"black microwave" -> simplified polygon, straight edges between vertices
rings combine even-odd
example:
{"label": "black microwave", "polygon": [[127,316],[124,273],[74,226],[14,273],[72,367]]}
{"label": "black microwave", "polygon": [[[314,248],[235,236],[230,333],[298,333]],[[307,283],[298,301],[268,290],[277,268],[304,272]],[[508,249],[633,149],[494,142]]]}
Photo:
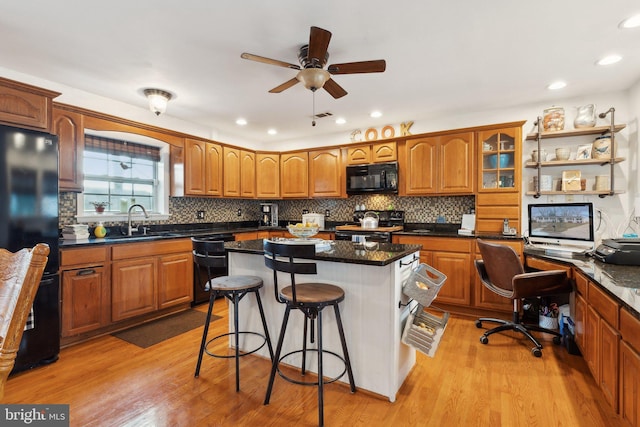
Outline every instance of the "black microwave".
{"label": "black microwave", "polygon": [[346,166],[346,188],[347,194],[364,194],[387,193],[398,193],[398,166],[397,162],[386,163]]}

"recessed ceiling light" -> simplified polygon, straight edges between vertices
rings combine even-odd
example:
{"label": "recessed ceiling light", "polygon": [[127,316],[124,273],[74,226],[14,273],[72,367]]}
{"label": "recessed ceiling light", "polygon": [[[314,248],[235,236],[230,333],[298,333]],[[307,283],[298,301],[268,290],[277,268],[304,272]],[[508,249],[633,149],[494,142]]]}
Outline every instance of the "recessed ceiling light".
{"label": "recessed ceiling light", "polygon": [[336,124],[341,125],[346,123],[346,119],[342,118],[337,118],[335,121]]}
{"label": "recessed ceiling light", "polygon": [[370,117],[374,118],[378,118],[382,116],[382,112],[378,111],[374,111],[370,113]]}
{"label": "recessed ceiling light", "polygon": [[614,54],[615,55],[610,55],[603,58],[597,61],[597,65],[609,65],[614,64],[618,62],[622,59],[622,57]]}
{"label": "recessed ceiling light", "polygon": [[558,81],[550,84],[546,87],[550,90],[556,90],[561,89],[566,87],[568,85],[563,81]]}
{"label": "recessed ceiling light", "polygon": [[277,130],[272,128],[273,129],[270,129],[266,132],[270,135],[275,135],[277,134]]}
{"label": "recessed ceiling light", "polygon": [[640,27],[640,14],[638,14],[626,19],[619,24],[619,28],[626,29],[635,28]]}
{"label": "recessed ceiling light", "polygon": [[239,118],[236,120],[236,124],[242,126],[246,125],[247,124],[247,120],[243,118]]}

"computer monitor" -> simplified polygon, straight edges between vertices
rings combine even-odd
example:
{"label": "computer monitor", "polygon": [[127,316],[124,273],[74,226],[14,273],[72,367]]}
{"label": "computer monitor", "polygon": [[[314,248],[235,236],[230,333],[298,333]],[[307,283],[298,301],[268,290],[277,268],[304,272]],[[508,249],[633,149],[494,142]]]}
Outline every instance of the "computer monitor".
{"label": "computer monitor", "polygon": [[529,243],[536,245],[545,245],[552,248],[572,250],[594,250],[594,236],[593,204],[589,202],[582,203],[561,203],[539,204],[528,204],[528,211]]}

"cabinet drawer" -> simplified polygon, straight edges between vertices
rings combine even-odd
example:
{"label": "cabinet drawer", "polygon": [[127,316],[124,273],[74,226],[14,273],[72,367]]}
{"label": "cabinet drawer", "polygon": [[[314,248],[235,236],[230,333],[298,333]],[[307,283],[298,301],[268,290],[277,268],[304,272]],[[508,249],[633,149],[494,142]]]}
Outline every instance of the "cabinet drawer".
{"label": "cabinet drawer", "polygon": [[626,309],[620,309],[620,322],[619,329],[622,336],[623,340],[629,343],[636,351],[640,352],[640,320],[633,315]]}
{"label": "cabinet drawer", "polygon": [[583,275],[579,273],[575,273],[575,277],[576,289],[581,295],[586,296],[587,294],[588,279]]}
{"label": "cabinet drawer", "polygon": [[520,206],[520,197],[519,193],[481,193],[476,196],[476,202],[477,206]]}
{"label": "cabinet drawer", "polygon": [[457,252],[469,254],[471,253],[472,243],[475,241],[471,239],[459,238],[427,238],[423,245],[424,249],[436,251],[441,252]]}
{"label": "cabinet drawer", "polygon": [[76,249],[64,249],[60,251],[61,261],[61,267],[65,267],[73,265],[96,264],[101,264],[105,262],[107,258],[107,248],[105,245],[100,247],[89,248],[85,247]]}
{"label": "cabinet drawer", "polygon": [[172,253],[185,252],[191,252],[192,248],[192,243],[190,239],[171,239],[160,241],[112,245],[112,260],[119,260]]}
{"label": "cabinet drawer", "polygon": [[567,275],[571,278],[572,272],[571,267],[564,265],[532,257],[526,257],[526,265],[531,268],[548,271],[549,270],[562,270],[566,271]]}
{"label": "cabinet drawer", "polygon": [[595,285],[593,283],[589,283],[588,289],[587,300],[590,305],[595,308],[602,318],[606,320],[610,325],[617,329],[618,327],[618,314],[619,308],[618,304]]}

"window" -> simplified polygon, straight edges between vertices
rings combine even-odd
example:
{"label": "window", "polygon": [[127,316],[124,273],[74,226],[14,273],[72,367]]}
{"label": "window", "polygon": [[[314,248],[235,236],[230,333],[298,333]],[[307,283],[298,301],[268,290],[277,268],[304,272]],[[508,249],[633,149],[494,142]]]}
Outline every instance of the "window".
{"label": "window", "polygon": [[161,214],[166,213],[168,198],[167,184],[169,179],[164,175],[168,170],[168,145],[155,140],[150,144],[130,141],[125,139],[106,137],[100,135],[86,134],[83,160],[84,182],[84,193],[78,200],[78,216],[93,216],[96,212],[93,203],[106,202],[105,215],[126,214],[129,207],[135,203],[142,205],[150,213]]}

